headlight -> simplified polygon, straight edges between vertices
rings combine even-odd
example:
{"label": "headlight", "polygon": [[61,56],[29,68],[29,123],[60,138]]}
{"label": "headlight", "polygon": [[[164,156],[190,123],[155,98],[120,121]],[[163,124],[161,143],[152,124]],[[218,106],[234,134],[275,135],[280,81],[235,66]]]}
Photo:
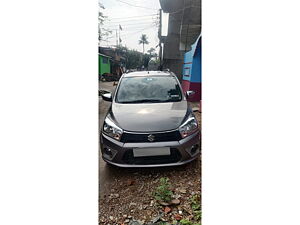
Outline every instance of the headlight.
{"label": "headlight", "polygon": [[184,138],[195,132],[198,128],[198,123],[195,117],[191,114],[185,122],[179,127],[179,131],[182,137],[183,138]]}
{"label": "headlight", "polygon": [[107,135],[117,140],[120,140],[123,132],[123,130],[116,125],[112,120],[107,117],[106,118],[103,125],[103,132]]}

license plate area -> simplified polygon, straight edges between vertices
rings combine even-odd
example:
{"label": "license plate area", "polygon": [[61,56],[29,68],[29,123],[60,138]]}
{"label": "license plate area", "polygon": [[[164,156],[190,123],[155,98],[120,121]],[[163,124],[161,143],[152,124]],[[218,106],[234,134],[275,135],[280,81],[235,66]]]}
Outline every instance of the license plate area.
{"label": "license plate area", "polygon": [[136,157],[154,156],[164,156],[169,155],[171,154],[170,149],[170,147],[158,147],[154,148],[133,148],[133,156]]}

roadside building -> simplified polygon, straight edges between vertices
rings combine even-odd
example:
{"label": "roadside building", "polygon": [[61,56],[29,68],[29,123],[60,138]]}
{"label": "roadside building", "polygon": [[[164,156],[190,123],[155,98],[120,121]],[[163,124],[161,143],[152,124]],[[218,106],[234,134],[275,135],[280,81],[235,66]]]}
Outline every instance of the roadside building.
{"label": "roadside building", "polygon": [[199,36],[195,43],[190,47],[192,48],[189,52],[185,53],[184,60],[184,64],[182,73],[183,75],[182,82],[182,86],[184,91],[193,91],[196,93],[188,99],[190,100],[188,101],[196,102],[200,101],[202,99],[201,92],[201,36]]}
{"label": "roadside building", "polygon": [[111,57],[108,56],[100,53],[98,53],[98,57],[99,63],[98,62],[99,68],[99,77],[103,75],[104,74],[110,74],[111,72]]}
{"label": "roadside building", "polygon": [[166,37],[160,37],[160,39],[163,44],[163,64],[164,68],[168,68],[176,74],[182,84],[184,91],[188,91],[191,90],[197,92],[188,100],[194,102],[200,102],[199,107],[201,112],[201,33],[201,0],[160,0],[160,4],[164,13],[169,13],[168,34]]}
{"label": "roadside building", "polygon": [[118,80],[124,71],[125,69],[125,63],[126,59],[125,59],[117,48],[101,47],[99,47],[98,51],[100,55],[104,55],[108,57],[109,57],[110,61],[109,66],[110,64],[110,72],[104,77],[108,80]]}
{"label": "roadside building", "polygon": [[160,0],[160,4],[162,9],[164,13],[169,13],[168,32],[168,36],[164,37],[160,37],[160,39],[163,44],[163,63],[164,67],[169,69],[176,74],[178,78],[182,81],[183,76],[182,71],[184,60],[184,54],[191,50],[191,45],[196,41],[199,36],[201,32],[201,0]]}

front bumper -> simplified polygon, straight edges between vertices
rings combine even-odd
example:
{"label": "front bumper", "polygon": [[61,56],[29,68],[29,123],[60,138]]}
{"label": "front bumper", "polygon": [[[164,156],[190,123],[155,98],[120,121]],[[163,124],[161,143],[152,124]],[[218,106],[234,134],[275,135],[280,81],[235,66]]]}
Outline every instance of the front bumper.
{"label": "front bumper", "polygon": [[[100,138],[100,144],[102,155],[103,160],[110,164],[120,167],[154,167],[177,166],[186,164],[196,159],[200,154],[201,146],[200,135],[199,131],[190,136],[183,139],[179,141],[161,142],[155,142],[133,143],[126,143],[120,142],[101,133]],[[138,159],[133,157],[132,152],[133,148],[154,148],[157,147],[170,147],[171,151],[170,157],[157,156],[145,157],[143,161],[142,157]]]}

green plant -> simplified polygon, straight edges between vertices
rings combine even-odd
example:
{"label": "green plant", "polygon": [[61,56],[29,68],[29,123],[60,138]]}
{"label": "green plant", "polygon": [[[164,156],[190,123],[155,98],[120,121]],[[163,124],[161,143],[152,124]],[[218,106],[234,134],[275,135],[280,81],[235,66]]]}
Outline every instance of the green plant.
{"label": "green plant", "polygon": [[173,193],[170,189],[170,187],[169,178],[161,178],[160,181],[160,185],[157,187],[155,192],[154,195],[157,200],[161,200],[167,202],[169,202],[171,199],[171,195],[172,197]]}
{"label": "green plant", "polygon": [[180,219],[180,224],[183,225],[192,225],[192,222],[186,219],[182,219],[181,221]]}
{"label": "green plant", "polygon": [[141,38],[140,36],[139,44],[142,44],[143,46],[143,55],[144,53],[144,46],[145,44],[149,44],[148,38],[146,34],[142,34]]}
{"label": "green plant", "polygon": [[194,223],[186,219],[182,219],[181,221],[180,219],[180,225],[202,225],[199,223]]}
{"label": "green plant", "polygon": [[194,214],[194,218],[197,220],[201,220],[202,213],[201,212],[200,200],[200,196],[198,195],[194,195],[190,198],[191,204],[191,206]]}
{"label": "green plant", "polygon": [[194,211],[195,216],[194,216],[196,220],[201,220],[201,218],[202,214],[200,210],[195,210],[197,211]]}

